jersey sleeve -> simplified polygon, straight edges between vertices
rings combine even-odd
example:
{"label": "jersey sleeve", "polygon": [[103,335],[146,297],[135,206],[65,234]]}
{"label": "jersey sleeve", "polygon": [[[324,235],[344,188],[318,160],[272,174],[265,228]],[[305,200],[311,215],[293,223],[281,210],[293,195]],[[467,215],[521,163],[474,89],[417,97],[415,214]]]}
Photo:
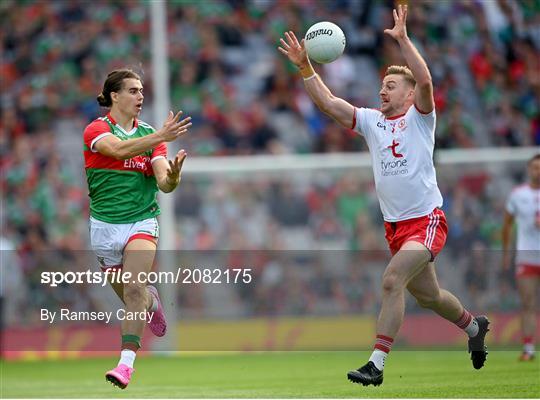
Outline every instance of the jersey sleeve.
{"label": "jersey sleeve", "polygon": [[151,162],[153,162],[157,159],[162,158],[166,159],[167,157],[167,147],[165,142],[163,142],[153,149],[151,157]]}
{"label": "jersey sleeve", "polygon": [[109,125],[105,121],[99,120],[95,120],[87,126],[85,130],[83,135],[84,145],[85,150],[89,150],[93,152],[97,152],[94,147],[96,142],[102,138],[111,134]]}
{"label": "jersey sleeve", "polygon": [[515,215],[517,211],[516,200],[516,191],[513,191],[508,198],[506,204],[505,208],[508,213],[514,216]]}
{"label": "jersey sleeve", "polygon": [[427,127],[429,131],[434,133],[436,121],[436,115],[435,108],[429,113],[422,112],[415,104],[411,107],[412,109],[416,119],[422,121],[423,124]]}
{"label": "jersey sleeve", "polygon": [[368,120],[373,116],[372,114],[378,112],[375,110],[373,110],[362,107],[359,108],[355,107],[355,112],[352,129],[364,137],[368,137],[369,133],[370,133]]}

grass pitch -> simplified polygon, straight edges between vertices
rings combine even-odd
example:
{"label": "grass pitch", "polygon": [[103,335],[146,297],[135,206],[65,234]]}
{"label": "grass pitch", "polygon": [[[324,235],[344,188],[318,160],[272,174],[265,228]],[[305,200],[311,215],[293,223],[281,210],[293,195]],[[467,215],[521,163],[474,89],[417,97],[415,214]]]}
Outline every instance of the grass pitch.
{"label": "grass pitch", "polygon": [[540,362],[517,362],[518,351],[491,351],[485,366],[482,370],[473,370],[467,351],[412,351],[393,351],[387,361],[383,385],[379,387],[365,387],[351,383],[346,378],[346,372],[363,364],[369,356],[369,352],[290,352],[249,354],[187,355],[176,357],[140,357],[136,362],[136,370],[128,388],[124,391],[112,386],[104,380],[104,373],[116,364],[117,359],[109,358],[53,361],[1,362],[0,398],[234,398],[480,398],[540,398]]}

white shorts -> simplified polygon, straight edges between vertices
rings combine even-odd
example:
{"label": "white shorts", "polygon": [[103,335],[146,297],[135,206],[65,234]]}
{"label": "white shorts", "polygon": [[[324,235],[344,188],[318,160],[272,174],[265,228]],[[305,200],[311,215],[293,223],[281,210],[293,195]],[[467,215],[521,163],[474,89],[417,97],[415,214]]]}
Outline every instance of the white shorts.
{"label": "white shorts", "polygon": [[132,223],[124,224],[114,224],[100,221],[90,216],[90,235],[91,245],[103,270],[114,267],[121,268],[122,264],[124,247],[132,240],[137,239],[144,239],[156,242],[159,236],[159,226],[156,217]]}

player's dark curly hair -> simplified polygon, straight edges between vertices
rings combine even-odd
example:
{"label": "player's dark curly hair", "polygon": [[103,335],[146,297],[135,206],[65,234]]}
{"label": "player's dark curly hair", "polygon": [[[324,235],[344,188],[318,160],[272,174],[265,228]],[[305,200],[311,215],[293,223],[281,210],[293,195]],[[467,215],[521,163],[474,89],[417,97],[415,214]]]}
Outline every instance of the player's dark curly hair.
{"label": "player's dark curly hair", "polygon": [[124,68],[112,71],[108,74],[104,84],[102,92],[97,96],[97,100],[100,106],[107,107],[111,107],[112,105],[111,92],[119,92],[122,88],[124,78],[125,79],[133,78],[142,81],[140,76],[131,69]]}

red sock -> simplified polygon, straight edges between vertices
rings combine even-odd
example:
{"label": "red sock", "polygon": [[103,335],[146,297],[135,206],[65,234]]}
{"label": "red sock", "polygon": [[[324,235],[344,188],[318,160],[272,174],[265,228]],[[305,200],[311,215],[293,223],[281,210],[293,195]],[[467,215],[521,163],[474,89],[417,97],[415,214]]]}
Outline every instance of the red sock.
{"label": "red sock", "polygon": [[376,338],[376,342],[374,346],[374,350],[375,349],[388,353],[390,352],[394,339],[390,337],[383,335],[377,335]]}
{"label": "red sock", "polygon": [[529,344],[533,344],[533,336],[524,336],[522,339],[523,344],[525,345]]}
{"label": "red sock", "polygon": [[462,314],[460,318],[456,321],[454,321],[454,325],[455,324],[462,330],[468,327],[471,322],[473,318],[473,316],[470,312],[465,309],[464,309]]}

